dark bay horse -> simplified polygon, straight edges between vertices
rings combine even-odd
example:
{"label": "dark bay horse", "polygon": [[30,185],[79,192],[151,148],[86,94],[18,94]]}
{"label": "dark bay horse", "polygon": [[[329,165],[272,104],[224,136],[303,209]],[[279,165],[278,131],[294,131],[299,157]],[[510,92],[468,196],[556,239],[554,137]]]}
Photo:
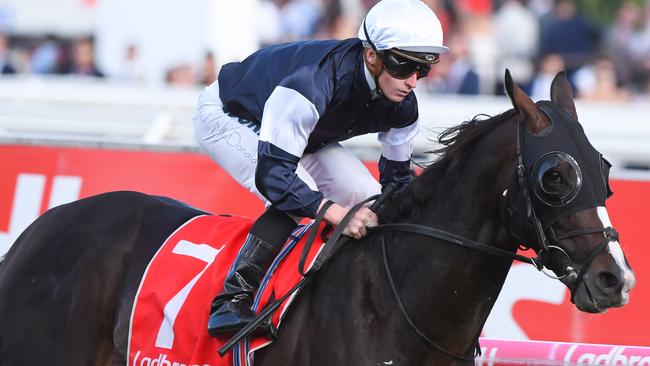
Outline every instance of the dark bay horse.
{"label": "dark bay horse", "polygon": [[[514,108],[487,120],[466,122],[441,134],[442,156],[383,208],[379,215],[382,226],[363,239],[345,245],[302,292],[284,321],[277,341],[256,354],[255,365],[471,365],[478,336],[499,293],[520,243],[539,253],[535,264],[551,269],[570,290],[573,302],[579,310],[595,313],[626,304],[635,279],[608,220],[604,202],[608,195],[608,164],[588,142],[577,120],[571,89],[563,73],[557,74],[551,89],[552,101],[535,103],[506,75],[505,85]],[[0,365],[125,365],[129,320],[135,295],[146,266],[166,237],[190,218],[204,213],[174,200],[132,192],[114,192],[91,197],[50,209],[25,230],[0,264]],[[502,255],[466,247],[473,243],[488,246]],[[445,230],[437,239],[428,234],[431,229]]]}

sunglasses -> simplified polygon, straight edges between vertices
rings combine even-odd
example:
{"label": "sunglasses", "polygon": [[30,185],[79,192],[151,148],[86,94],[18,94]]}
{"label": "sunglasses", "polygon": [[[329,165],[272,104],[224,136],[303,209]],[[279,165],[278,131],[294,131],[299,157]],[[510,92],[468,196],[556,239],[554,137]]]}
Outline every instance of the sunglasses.
{"label": "sunglasses", "polygon": [[438,62],[438,55],[435,55],[436,59],[428,63],[419,62],[408,58],[401,55],[392,50],[382,51],[377,52],[378,57],[382,60],[386,70],[392,77],[399,79],[407,79],[416,72],[418,80],[427,76],[431,68],[431,64]]}

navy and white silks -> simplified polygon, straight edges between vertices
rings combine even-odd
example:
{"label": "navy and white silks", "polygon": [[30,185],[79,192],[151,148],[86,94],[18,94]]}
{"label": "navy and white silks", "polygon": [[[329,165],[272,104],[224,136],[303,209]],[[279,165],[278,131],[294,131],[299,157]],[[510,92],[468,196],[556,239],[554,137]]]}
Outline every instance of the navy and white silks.
{"label": "navy and white silks", "polygon": [[395,181],[400,187],[410,182],[409,162],[413,147],[413,139],[419,131],[417,99],[412,92],[402,102],[396,103],[374,93],[375,83],[363,61],[363,45],[357,38],[340,41],[307,41],[272,46],[257,51],[243,61],[224,65],[216,82],[206,88],[200,96],[194,122],[197,139],[203,150],[241,184],[282,211],[297,217],[314,217],[323,196],[346,207],[380,191],[381,187],[358,159],[338,143],[354,136],[377,132],[383,147],[379,163],[381,185]]}

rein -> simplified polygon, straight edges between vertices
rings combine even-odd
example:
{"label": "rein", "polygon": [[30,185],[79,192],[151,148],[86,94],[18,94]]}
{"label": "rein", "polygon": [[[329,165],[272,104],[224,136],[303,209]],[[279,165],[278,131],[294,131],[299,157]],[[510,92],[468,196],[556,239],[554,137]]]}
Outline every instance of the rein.
{"label": "rein", "polygon": [[[428,237],[440,240],[463,247],[472,249],[511,260],[515,260],[533,265],[537,269],[541,271],[543,267],[541,254],[536,258],[529,258],[448,232],[422,225],[402,223],[384,224],[368,228],[368,234],[380,234],[381,247],[384,266],[392,292],[400,310],[411,328],[428,346],[452,358],[461,360],[470,361],[481,354],[478,337],[475,342],[475,350],[473,356],[462,356],[451,353],[425,335],[415,324],[408,314],[395,284],[394,277],[389,264],[385,238],[381,234],[393,232],[404,232]],[[605,239],[590,255],[579,273],[571,266],[567,266],[568,273],[560,278],[570,276],[572,284],[576,286],[582,281],[585,271],[598,254],[613,240],[617,240],[618,234],[612,227],[601,229],[590,229],[578,230],[561,235],[554,240],[558,241],[582,235],[601,232],[605,232]],[[552,247],[559,250],[571,259],[564,250],[554,245],[549,245],[545,251],[549,252]],[[572,302],[576,291],[572,291]]]}
{"label": "rein", "polygon": [[403,223],[395,223],[393,224],[383,224],[373,227],[368,228],[368,231],[374,233],[397,232],[403,232],[416,234],[440,240],[463,247],[474,249],[490,254],[503,257],[511,260],[515,260],[526,263],[535,265],[535,260],[521,255],[504,250],[454,234],[449,232],[422,225]]}
{"label": "rein", "polygon": [[400,310],[411,328],[428,346],[452,358],[467,361],[473,361],[477,356],[481,355],[480,345],[477,337],[475,341],[473,356],[462,356],[451,353],[425,335],[417,326],[410,317],[407,312],[396,286],[388,260],[387,250],[384,235],[380,235],[382,254],[384,267],[387,274],[390,287]]}

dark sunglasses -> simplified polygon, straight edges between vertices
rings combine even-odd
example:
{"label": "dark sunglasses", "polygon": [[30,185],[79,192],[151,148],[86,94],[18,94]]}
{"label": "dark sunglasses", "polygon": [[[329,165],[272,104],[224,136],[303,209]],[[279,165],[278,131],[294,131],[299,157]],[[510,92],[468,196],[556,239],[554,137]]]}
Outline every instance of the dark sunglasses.
{"label": "dark sunglasses", "polygon": [[427,76],[431,68],[430,64],[437,62],[437,61],[429,63],[418,62],[402,56],[390,50],[386,51],[381,51],[377,52],[378,57],[382,60],[386,70],[392,77],[399,79],[407,79],[416,72],[418,80]]}

